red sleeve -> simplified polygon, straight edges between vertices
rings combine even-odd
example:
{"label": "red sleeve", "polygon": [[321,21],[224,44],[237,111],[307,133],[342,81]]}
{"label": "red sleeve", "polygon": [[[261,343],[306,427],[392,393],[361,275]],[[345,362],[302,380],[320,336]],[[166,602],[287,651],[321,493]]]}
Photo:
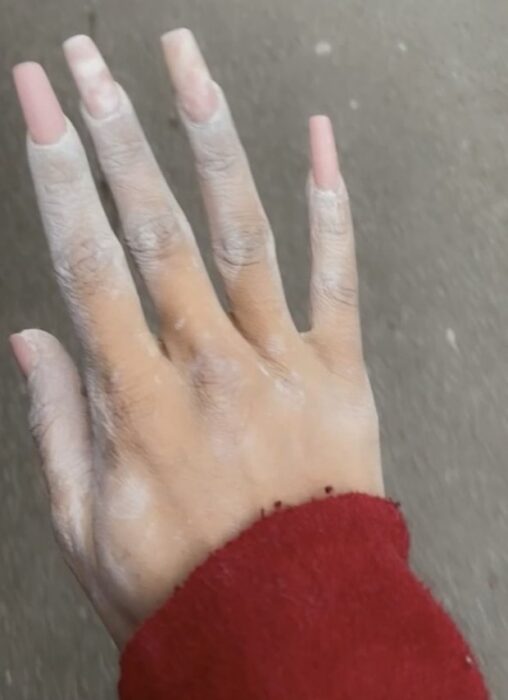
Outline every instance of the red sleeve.
{"label": "red sleeve", "polygon": [[153,617],[146,621],[125,648],[121,661],[120,700],[409,700],[483,700],[489,696],[472,653],[452,621],[408,567],[409,538],[405,523],[396,505],[384,499],[351,493],[281,510],[260,520],[204,562]]}

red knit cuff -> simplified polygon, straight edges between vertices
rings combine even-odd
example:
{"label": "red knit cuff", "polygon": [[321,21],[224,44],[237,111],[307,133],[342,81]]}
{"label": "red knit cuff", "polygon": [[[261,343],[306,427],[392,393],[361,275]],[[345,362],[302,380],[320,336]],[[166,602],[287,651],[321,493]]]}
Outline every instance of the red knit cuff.
{"label": "red knit cuff", "polygon": [[347,494],[281,510],[261,520],[207,559],[154,616],[148,619],[129,642],[121,658],[120,699],[125,700],[395,700],[486,700],[487,692],[470,650],[449,617],[407,567],[409,540],[405,523],[395,503],[361,494]]}

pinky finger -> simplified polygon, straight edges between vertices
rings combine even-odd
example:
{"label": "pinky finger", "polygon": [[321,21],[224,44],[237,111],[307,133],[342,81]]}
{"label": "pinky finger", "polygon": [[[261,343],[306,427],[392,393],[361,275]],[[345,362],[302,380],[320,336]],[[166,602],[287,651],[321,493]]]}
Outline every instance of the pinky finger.
{"label": "pinky finger", "polygon": [[312,171],[310,175],[308,192],[310,216],[312,261],[311,286],[311,330],[310,337],[324,357],[339,370],[361,362],[361,342],[358,303],[358,287],[353,230],[348,194],[338,166],[338,161],[332,127],[329,118],[324,116],[313,116],[309,123]]}

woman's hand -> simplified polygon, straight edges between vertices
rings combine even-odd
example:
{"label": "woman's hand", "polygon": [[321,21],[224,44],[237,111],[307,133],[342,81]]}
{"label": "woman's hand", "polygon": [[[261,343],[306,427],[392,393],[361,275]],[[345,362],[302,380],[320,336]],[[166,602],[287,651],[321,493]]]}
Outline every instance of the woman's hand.
{"label": "woman's hand", "polygon": [[15,68],[16,85],[29,130],[28,155],[55,270],[75,324],[86,356],[85,393],[72,360],[55,338],[40,330],[28,330],[11,337],[14,352],[29,382],[31,423],[48,483],[55,532],[68,562],[95,605],[118,645],[122,645],[135,629],[208,554],[278,505],[296,504],[334,492],[357,491],[383,495],[376,411],[362,357],[353,234],[346,190],[338,169],[330,122],[323,116],[310,121],[312,170],[308,187],[312,249],[311,330],[303,335],[296,330],[284,299],[272,234],[222,92],[212,80],[190,32],[179,29],[163,37],[163,49],[193,151],[210,225],[216,262],[227,290],[231,313],[222,310],[207,275],[188,223],[162,176],[124,91],[115,83],[94,44],[86,37],[76,37],[65,43],[65,53],[83,100],[83,114],[120,214],[126,243],[135,258],[160,317],[159,339],[149,331],[122,248],[111,229],[99,199],[80,140],[62,112],[42,68],[32,63]]}

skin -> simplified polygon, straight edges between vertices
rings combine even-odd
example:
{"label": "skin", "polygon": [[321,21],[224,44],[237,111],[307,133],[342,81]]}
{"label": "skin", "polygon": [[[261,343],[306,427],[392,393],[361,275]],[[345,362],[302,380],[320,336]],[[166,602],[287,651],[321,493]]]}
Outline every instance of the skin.
{"label": "skin", "polygon": [[48,485],[54,529],[69,564],[120,648],[146,616],[155,610],[202,560],[261,516],[277,507],[352,490],[383,496],[377,415],[362,355],[353,233],[347,193],[338,166],[331,124],[321,115],[310,119],[311,172],[308,183],[312,260],[310,331],[299,334],[289,314],[276,261],[274,240],[221,89],[212,79],[189,30],[176,30],[162,37],[163,50],[195,161],[208,218],[216,261],[229,298],[228,314],[223,310],[209,280],[188,223],[161,174],[128,99],[88,37],[73,37],[63,47],[81,95],[83,114],[120,215],[126,242],[143,276],[159,316],[159,338],[153,336],[146,323],[122,247],[114,235],[102,208],[78,134],[64,115],[44,71],[36,64],[20,64],[13,73],[28,130],[29,162],[56,275],[72,315],[86,361],[83,378],[57,338],[34,328],[11,336],[12,349],[29,386],[31,423]]}

